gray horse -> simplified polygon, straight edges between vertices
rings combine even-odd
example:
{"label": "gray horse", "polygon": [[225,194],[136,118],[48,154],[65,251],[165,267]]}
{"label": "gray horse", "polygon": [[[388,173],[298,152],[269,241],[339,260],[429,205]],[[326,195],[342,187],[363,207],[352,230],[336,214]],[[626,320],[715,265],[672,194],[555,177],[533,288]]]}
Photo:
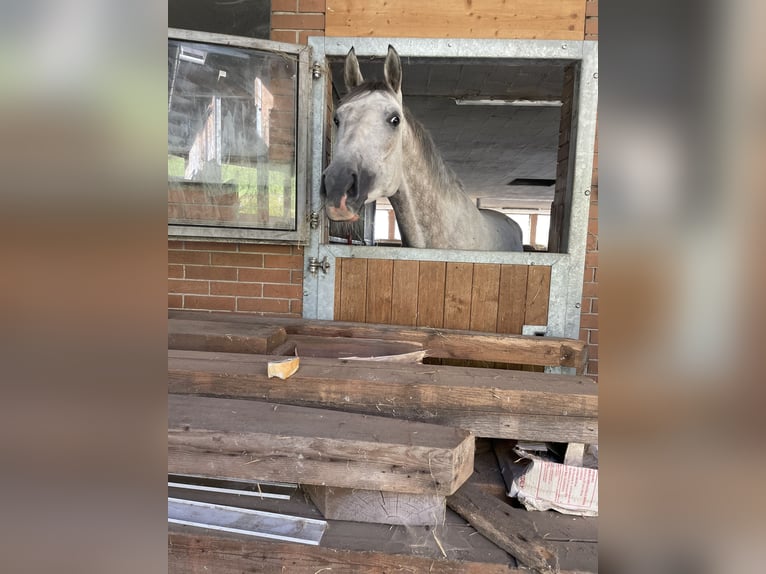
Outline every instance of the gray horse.
{"label": "gray horse", "polygon": [[428,133],[402,104],[402,72],[400,59],[393,47],[389,46],[384,66],[385,81],[364,81],[353,47],[345,58],[344,79],[349,92],[341,101],[333,115],[337,130],[332,161],[323,174],[321,192],[325,199],[325,209],[329,218],[336,221],[357,221],[363,205],[387,196],[396,215],[404,246],[420,248],[512,251],[522,251],[522,231],[516,222],[496,211],[479,209],[465,192],[461,182],[450,168],[445,165]]}

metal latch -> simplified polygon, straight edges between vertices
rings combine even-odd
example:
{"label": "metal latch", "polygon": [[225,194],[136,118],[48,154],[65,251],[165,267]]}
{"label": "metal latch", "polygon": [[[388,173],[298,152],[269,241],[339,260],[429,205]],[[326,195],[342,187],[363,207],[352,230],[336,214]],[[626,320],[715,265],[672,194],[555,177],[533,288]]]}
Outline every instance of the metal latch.
{"label": "metal latch", "polygon": [[319,269],[320,269],[326,274],[330,267],[329,262],[326,255],[321,262],[315,257],[309,257],[309,261],[308,268],[309,272],[315,275]]}
{"label": "metal latch", "polygon": [[317,229],[319,226],[319,213],[315,211],[310,213],[309,220],[309,224],[311,229]]}

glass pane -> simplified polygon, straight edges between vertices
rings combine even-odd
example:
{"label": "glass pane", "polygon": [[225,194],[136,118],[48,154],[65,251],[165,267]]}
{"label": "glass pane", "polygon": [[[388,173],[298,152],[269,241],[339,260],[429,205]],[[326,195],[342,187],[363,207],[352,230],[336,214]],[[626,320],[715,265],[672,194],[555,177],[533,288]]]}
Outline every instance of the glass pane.
{"label": "glass pane", "polygon": [[297,61],[290,56],[252,50],[183,41],[168,40],[168,221],[173,224],[290,230],[296,230],[296,135]]}

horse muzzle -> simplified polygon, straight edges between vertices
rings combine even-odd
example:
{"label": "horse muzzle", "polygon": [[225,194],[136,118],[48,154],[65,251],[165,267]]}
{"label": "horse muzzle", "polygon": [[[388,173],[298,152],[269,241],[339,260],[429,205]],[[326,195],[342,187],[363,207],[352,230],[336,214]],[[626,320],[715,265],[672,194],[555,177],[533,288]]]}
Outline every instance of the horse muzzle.
{"label": "horse muzzle", "polygon": [[359,219],[359,214],[346,202],[350,199],[353,201],[358,199],[359,191],[357,174],[350,170],[333,170],[332,164],[322,176],[321,192],[326,198],[326,203],[325,211],[330,219],[336,221],[355,221]]}

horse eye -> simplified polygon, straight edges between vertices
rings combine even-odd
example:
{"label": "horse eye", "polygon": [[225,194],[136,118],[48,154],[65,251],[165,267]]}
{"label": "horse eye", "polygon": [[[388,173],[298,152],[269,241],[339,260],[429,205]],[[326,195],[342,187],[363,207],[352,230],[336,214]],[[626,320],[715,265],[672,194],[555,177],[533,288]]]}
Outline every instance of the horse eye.
{"label": "horse eye", "polygon": [[337,126],[339,126],[339,120],[337,116],[334,116],[333,119],[334,124]]}
{"label": "horse eye", "polygon": [[398,126],[400,122],[400,118],[398,115],[394,114],[388,120],[388,121],[393,127]]}

